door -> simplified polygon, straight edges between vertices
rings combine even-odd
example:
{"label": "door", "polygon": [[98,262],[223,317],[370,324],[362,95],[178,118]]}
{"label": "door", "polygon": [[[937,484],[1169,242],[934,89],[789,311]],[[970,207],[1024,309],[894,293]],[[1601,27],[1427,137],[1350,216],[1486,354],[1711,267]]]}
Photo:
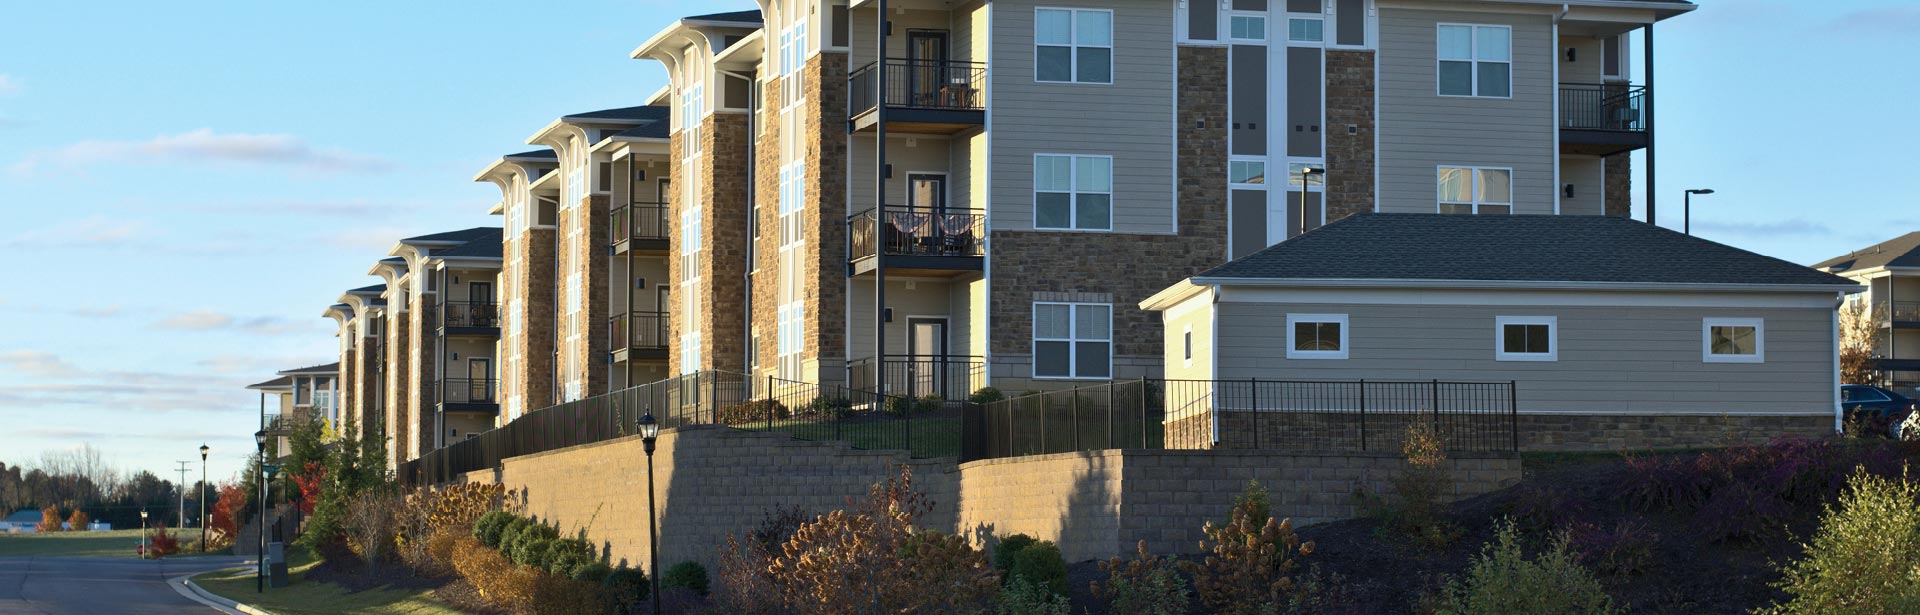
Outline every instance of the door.
{"label": "door", "polygon": [[474,403],[490,403],[494,401],[492,393],[493,389],[492,382],[491,358],[468,358],[468,374],[467,401]]}
{"label": "door", "polygon": [[497,326],[495,311],[495,296],[490,282],[470,282],[469,297],[467,312],[468,326]]}
{"label": "door", "polygon": [[949,33],[943,30],[909,30],[907,43],[909,72],[908,79],[910,98],[908,105],[918,107],[941,107],[942,103],[940,94],[947,78],[948,47]]}
{"label": "door", "polygon": [[943,318],[910,318],[908,322],[909,330],[905,391],[915,398],[930,394],[935,394],[951,398],[946,389],[947,356],[947,320]]}
{"label": "door", "polygon": [[895,216],[892,235],[900,239],[905,253],[914,254],[941,254],[947,247],[945,230],[946,188],[947,177],[943,174],[909,173],[907,193],[909,210],[905,215]]}

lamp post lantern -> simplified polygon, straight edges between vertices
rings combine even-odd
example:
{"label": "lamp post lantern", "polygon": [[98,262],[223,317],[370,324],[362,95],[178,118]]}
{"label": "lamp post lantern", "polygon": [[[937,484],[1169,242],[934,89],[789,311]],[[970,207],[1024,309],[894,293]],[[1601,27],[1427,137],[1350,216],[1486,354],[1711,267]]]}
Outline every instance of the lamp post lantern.
{"label": "lamp post lantern", "polygon": [[649,576],[652,587],[650,592],[653,615],[660,615],[661,611],[658,546],[656,521],[655,492],[653,460],[659,429],[659,425],[650,412],[637,419],[637,423],[647,461],[649,517],[648,515],[650,565]]}
{"label": "lamp post lantern", "polygon": [[1683,210],[1683,216],[1684,220],[1683,225],[1684,233],[1690,236],[1690,200],[1692,195],[1709,195],[1714,193],[1714,189],[1687,189],[1683,198],[1684,205]]}
{"label": "lamp post lantern", "polygon": [[201,552],[206,552],[207,532],[206,500],[207,480],[207,461],[210,448],[204,444],[199,449],[203,464],[203,477],[199,487],[199,495],[201,512],[199,523],[201,531],[200,548]]}

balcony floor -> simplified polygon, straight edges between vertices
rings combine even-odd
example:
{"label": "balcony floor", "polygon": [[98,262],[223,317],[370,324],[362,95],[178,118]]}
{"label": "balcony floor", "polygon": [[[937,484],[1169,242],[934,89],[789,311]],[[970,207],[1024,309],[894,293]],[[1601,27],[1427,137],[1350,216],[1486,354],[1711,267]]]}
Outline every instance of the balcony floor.
{"label": "balcony floor", "polygon": [[[943,110],[888,106],[887,131],[891,133],[933,134],[950,135],[984,127],[984,110]],[[854,133],[875,131],[878,114],[871,108],[850,119]]]}
{"label": "balcony floor", "polygon": [[1562,154],[1592,155],[1605,156],[1634,151],[1648,147],[1651,141],[1647,133],[1643,131],[1618,131],[1563,128],[1560,132],[1560,148]]}
{"label": "balcony floor", "polygon": [[[928,277],[950,277],[984,270],[984,258],[976,256],[929,256],[891,255],[886,257],[887,273]],[[872,273],[878,268],[879,259],[872,256],[865,256],[849,263],[850,276],[860,276]]]}

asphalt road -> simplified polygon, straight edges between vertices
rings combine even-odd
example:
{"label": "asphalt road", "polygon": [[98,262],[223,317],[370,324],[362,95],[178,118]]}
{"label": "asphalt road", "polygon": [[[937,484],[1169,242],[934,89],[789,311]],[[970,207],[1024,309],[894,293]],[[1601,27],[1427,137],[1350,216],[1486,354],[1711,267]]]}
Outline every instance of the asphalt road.
{"label": "asphalt road", "polygon": [[240,565],[245,558],[225,556],[184,558],[149,561],[126,559],[36,557],[0,557],[0,615],[133,614],[183,614],[208,615],[219,611],[183,596],[167,583],[171,578]]}

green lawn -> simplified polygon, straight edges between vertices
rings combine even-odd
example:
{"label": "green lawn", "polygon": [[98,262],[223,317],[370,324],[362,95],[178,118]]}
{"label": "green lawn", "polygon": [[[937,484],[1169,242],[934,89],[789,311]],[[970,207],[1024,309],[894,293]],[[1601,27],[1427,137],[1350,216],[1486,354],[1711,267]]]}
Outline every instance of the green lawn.
{"label": "green lawn", "polygon": [[[0,534],[0,556],[136,558],[136,548],[141,542],[141,530],[113,530],[104,531],[55,532],[22,534]],[[172,530],[184,548],[199,539],[200,529]],[[176,556],[195,556],[198,552],[184,552]]]}
{"label": "green lawn", "polygon": [[[798,439],[819,441],[842,440],[857,448],[866,449],[905,449],[910,436],[914,457],[956,457],[960,454],[962,423],[961,417],[928,416],[913,418],[910,434],[905,420],[889,419],[835,422],[806,419],[773,420],[771,431],[787,433]],[[738,429],[754,431],[769,431],[766,422],[735,424]]]}
{"label": "green lawn", "polygon": [[459,611],[432,596],[432,590],[382,588],[353,592],[335,584],[307,581],[304,576],[320,562],[304,549],[294,548],[289,550],[289,583],[287,587],[258,593],[253,568],[233,569],[206,573],[193,577],[193,582],[208,591],[266,611],[282,615],[326,614],[377,615],[459,615]]}

